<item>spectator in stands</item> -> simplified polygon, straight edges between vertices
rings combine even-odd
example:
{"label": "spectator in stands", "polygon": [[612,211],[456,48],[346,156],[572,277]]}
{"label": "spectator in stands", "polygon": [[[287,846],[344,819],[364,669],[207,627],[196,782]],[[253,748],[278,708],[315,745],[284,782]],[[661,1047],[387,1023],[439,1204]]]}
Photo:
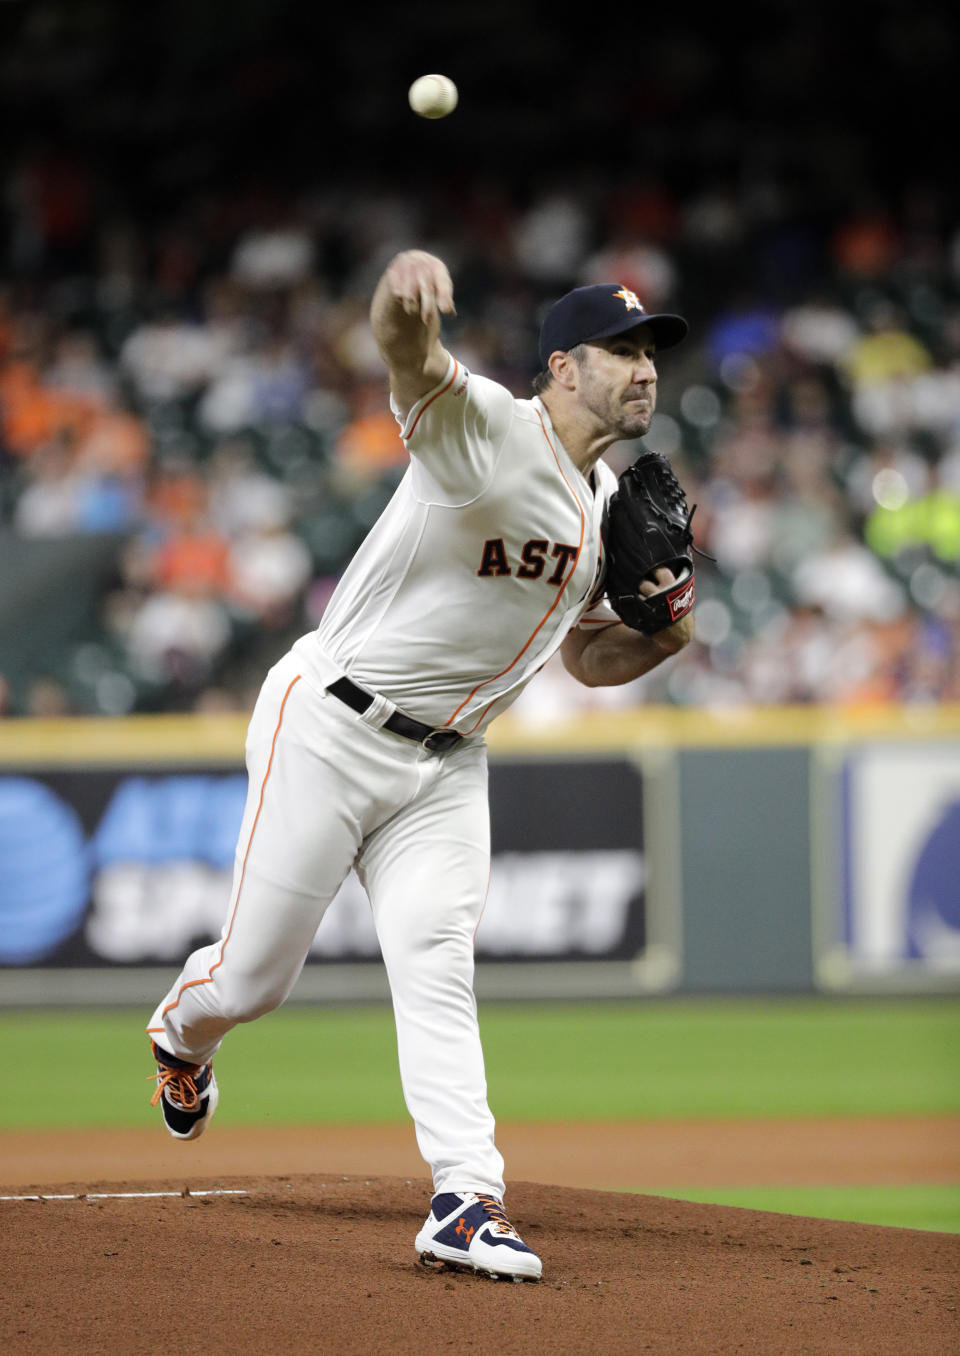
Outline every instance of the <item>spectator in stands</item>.
{"label": "spectator in stands", "polygon": [[215,662],[227,647],[232,632],[225,606],[211,594],[205,581],[181,579],[174,588],[152,592],[128,621],[124,636],[129,666],[138,679],[167,691],[178,705],[183,697],[193,699],[212,678]]}
{"label": "spectator in stands", "polygon": [[884,623],[900,616],[907,605],[902,587],[890,578],[876,557],[842,525],[838,524],[835,538],[829,549],[817,555],[805,557],[794,569],[792,581],[798,602],[819,607],[828,618],[856,621],[866,619]]}
{"label": "spectator in stands", "polygon": [[159,589],[188,589],[192,597],[195,590],[213,597],[226,597],[230,590],[229,542],[216,531],[207,515],[205,502],[198,500],[182,513],[175,527],[156,547],[153,560],[153,581]]}
{"label": "spectator in stands", "polygon": [[59,536],[79,530],[81,486],[74,469],[71,449],[64,434],[55,434],[36,445],[24,469],[24,486],[14,508],[13,520],[16,530],[25,537]]}
{"label": "spectator in stands", "polygon": [[278,516],[273,522],[264,519],[235,538],[229,552],[229,596],[234,606],[269,630],[279,630],[293,621],[296,603],[312,575],[312,556],[302,540],[290,530],[285,518]]}
{"label": "spectator in stands", "polygon": [[550,185],[540,192],[528,208],[516,220],[513,232],[513,246],[517,262],[521,270],[549,290],[575,283],[583,260],[589,252],[591,220],[581,198],[566,185]]}
{"label": "spectator in stands", "polygon": [[781,341],[787,351],[811,365],[829,369],[840,367],[845,357],[857,340],[860,333],[858,321],[852,313],[823,292],[812,296],[802,302],[787,309],[781,317]]}
{"label": "spectator in stands", "polygon": [[381,381],[358,383],[353,392],[352,417],[337,439],[333,451],[338,486],[346,489],[359,488],[406,466],[407,454],[400,436],[397,421],[389,406],[387,389]]}
{"label": "spectator in stands", "polygon": [[269,474],[258,464],[255,452],[249,440],[239,436],[220,442],[212,451],[208,464],[208,510],[211,523],[222,537],[232,540],[244,534],[280,521],[289,522],[294,514],[291,488]]}
{"label": "spectator in stands", "polygon": [[205,325],[184,318],[174,309],[161,308],[154,317],[136,327],[123,344],[119,364],[121,376],[130,381],[137,398],[145,408],[189,399],[200,394],[222,370],[230,355],[230,336]]}

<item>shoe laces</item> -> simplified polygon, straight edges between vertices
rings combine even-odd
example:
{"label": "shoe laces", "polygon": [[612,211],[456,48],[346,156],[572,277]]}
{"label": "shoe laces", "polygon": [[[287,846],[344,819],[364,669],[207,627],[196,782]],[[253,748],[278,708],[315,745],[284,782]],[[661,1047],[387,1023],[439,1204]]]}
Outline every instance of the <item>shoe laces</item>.
{"label": "shoe laces", "polygon": [[149,1103],[155,1107],[166,1092],[169,1100],[183,1110],[192,1111],[198,1106],[199,1098],[195,1078],[198,1068],[192,1072],[159,1065],[156,1074],[148,1075],[148,1081],[155,1080],[157,1085]]}
{"label": "shoe laces", "polygon": [[494,1232],[519,1237],[516,1230],[505,1214],[502,1202],[490,1195],[478,1194],[477,1199],[492,1223]]}

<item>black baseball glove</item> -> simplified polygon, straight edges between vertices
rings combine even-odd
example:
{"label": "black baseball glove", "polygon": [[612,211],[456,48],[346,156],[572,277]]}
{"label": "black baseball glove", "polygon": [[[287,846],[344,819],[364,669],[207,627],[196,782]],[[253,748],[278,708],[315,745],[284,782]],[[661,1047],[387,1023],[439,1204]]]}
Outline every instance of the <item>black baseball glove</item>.
{"label": "black baseball glove", "polygon": [[[604,527],[604,544],[606,556],[606,592],[610,605],[626,625],[650,636],[675,623],[692,610],[694,599],[693,539],[690,525],[696,505],[688,511],[684,493],[668,461],[661,454],[646,451],[623,473],[609,502]],[[678,581],[663,591],[644,598],[638,590],[641,580],[656,582],[654,572],[662,566],[670,570]]]}

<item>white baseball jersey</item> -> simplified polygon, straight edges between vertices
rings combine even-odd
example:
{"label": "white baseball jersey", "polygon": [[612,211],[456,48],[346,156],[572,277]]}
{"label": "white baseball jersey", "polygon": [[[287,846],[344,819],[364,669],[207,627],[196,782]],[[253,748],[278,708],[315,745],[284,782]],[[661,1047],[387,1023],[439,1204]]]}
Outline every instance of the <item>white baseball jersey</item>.
{"label": "white baseball jersey", "polygon": [[325,686],[343,673],[425,723],[480,734],[557,649],[574,624],[614,624],[616,616],[604,603],[591,607],[602,575],[601,525],[605,503],[617,485],[614,473],[600,461],[588,482],[557,438],[540,399],[517,399],[500,384],[470,373],[452,357],[443,380],[402,418],[394,408],[411,461],[395,495],[345,571],[317,629],[294,647],[316,685]]}

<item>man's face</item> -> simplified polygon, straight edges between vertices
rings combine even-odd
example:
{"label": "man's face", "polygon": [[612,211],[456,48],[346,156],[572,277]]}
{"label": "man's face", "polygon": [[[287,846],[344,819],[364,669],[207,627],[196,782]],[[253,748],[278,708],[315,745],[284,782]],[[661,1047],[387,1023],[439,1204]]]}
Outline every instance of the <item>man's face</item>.
{"label": "man's face", "polygon": [[621,335],[591,341],[584,345],[585,358],[579,370],[578,394],[581,403],[599,422],[607,433],[615,434],[618,440],[641,437],[649,431],[656,401],[655,345],[649,331],[641,326]]}

